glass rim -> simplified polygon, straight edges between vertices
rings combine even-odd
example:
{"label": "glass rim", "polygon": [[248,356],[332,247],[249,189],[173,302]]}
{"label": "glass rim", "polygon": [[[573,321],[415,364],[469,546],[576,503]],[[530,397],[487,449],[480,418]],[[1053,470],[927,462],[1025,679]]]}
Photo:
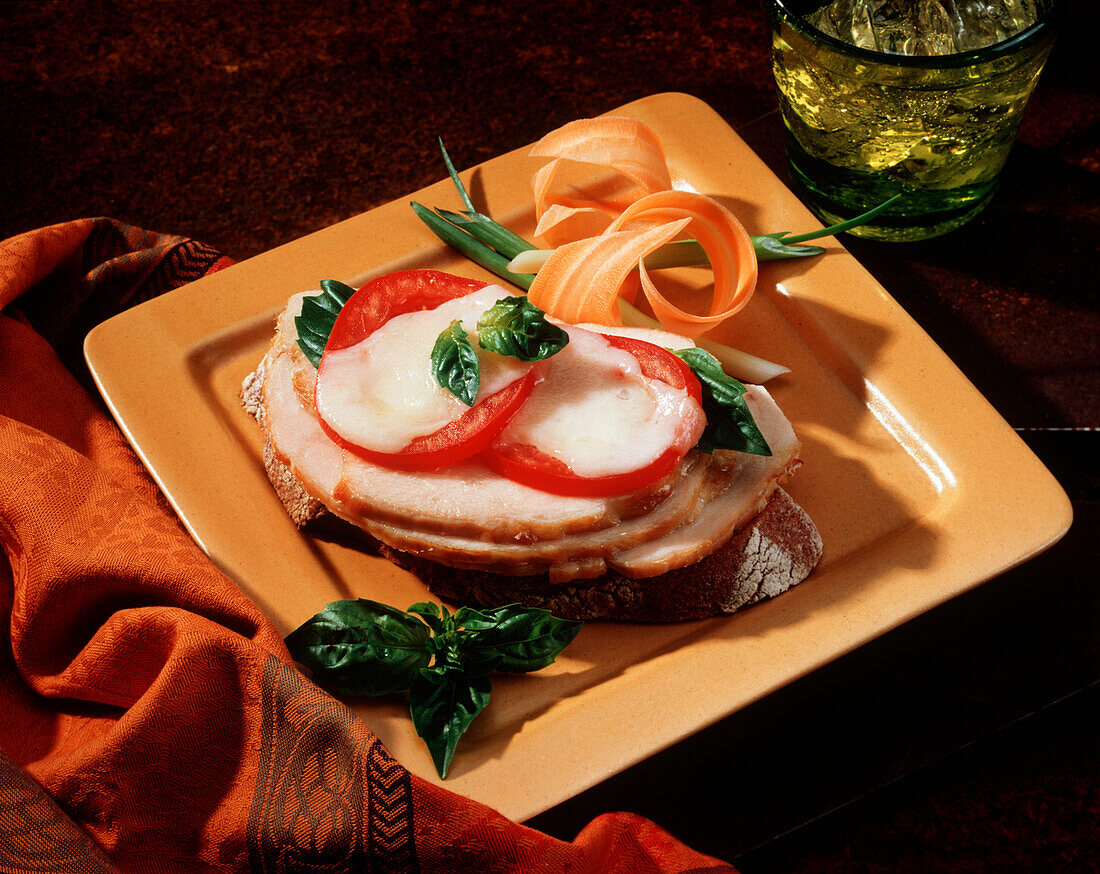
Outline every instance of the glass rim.
{"label": "glass rim", "polygon": [[808,39],[819,41],[843,54],[877,64],[918,69],[931,69],[964,67],[985,62],[1014,53],[1027,44],[1037,39],[1052,28],[1061,6],[1059,0],[1053,0],[1033,25],[1006,40],[975,50],[944,55],[921,56],[877,51],[848,44],[819,30],[788,5],[788,0],[769,0],[770,6],[785,14],[785,18],[792,27]]}

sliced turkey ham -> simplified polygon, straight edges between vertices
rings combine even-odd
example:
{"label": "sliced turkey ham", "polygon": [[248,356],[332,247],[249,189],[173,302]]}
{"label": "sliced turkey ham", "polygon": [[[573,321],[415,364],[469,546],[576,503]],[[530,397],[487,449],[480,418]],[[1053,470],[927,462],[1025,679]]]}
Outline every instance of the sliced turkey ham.
{"label": "sliced turkey ham", "polygon": [[372,534],[395,548],[454,567],[519,575],[549,573],[552,580],[593,577],[613,568],[628,577],[650,577],[697,562],[726,542],[733,533],[763,509],[779,482],[798,466],[799,444],[790,425],[765,389],[752,385],[747,392],[748,403],[774,454],[768,457],[721,451],[710,457],[694,451],[686,460],[681,476],[702,488],[678,489],[650,513],[604,529],[566,535],[556,540],[519,544],[489,543],[474,537],[435,534],[396,524],[369,525]]}
{"label": "sliced turkey ham", "polygon": [[627,576],[648,577],[698,560],[723,544],[736,529],[761,510],[778,483],[798,465],[799,444],[788,423],[764,389],[750,386],[747,399],[774,454],[769,458],[720,451],[711,456],[692,450],[668,477],[639,493],[609,498],[582,498],[553,495],[505,479],[472,460],[437,472],[403,472],[379,466],[342,450],[321,429],[314,406],[315,372],[297,346],[294,322],[304,294],[293,298],[279,320],[275,338],[263,362],[263,420],[274,455],[288,465],[304,489],[327,506],[330,511],[392,547],[455,567],[518,575],[548,573],[552,582],[595,576],[612,567]]}
{"label": "sliced turkey ham", "polygon": [[727,542],[734,532],[763,510],[775,489],[799,464],[800,444],[790,424],[766,390],[759,386],[747,386],[746,398],[754,419],[772,451],[772,456],[728,453],[737,457],[737,470],[724,487],[711,492],[694,518],[662,537],[616,553],[608,564],[627,577],[639,578],[655,576],[672,569],[694,564]]}

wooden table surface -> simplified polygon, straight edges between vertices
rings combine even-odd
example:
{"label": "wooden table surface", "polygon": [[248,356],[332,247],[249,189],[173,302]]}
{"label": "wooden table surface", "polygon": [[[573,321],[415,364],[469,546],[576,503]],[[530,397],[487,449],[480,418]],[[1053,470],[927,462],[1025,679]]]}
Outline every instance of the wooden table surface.
{"label": "wooden table surface", "polygon": [[[1068,20],[1030,107],[997,197],[977,220],[951,235],[917,244],[883,244],[845,238],[845,245],[936,340],[1055,473],[1074,502],[1075,524],[1057,547],[549,812],[530,824],[569,840],[592,815],[627,808],[649,816],[698,849],[735,861],[743,871],[1097,871],[1100,647],[1096,591],[1100,526],[1097,474],[1100,195],[1100,99],[1090,34],[1100,32],[1092,1],[1067,2]],[[762,12],[758,2],[565,2],[554,4],[447,2],[180,3],[71,1],[0,4],[0,237],[80,216],[109,215],[146,228],[192,236],[240,260],[408,193],[442,176],[434,140],[442,134],[460,167],[524,145],[561,123],[662,91],[687,91],[712,105],[782,177],[785,171]]]}

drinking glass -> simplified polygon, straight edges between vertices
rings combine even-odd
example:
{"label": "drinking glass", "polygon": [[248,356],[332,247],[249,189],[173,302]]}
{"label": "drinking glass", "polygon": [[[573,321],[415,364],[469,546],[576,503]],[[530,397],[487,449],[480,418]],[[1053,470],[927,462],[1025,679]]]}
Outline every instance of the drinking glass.
{"label": "drinking glass", "polygon": [[1023,112],[1053,43],[1057,0],[1039,0],[1037,22],[1016,35],[986,48],[937,56],[888,53],[852,46],[813,27],[804,17],[822,5],[821,0],[766,0],[772,35],[772,58],[792,180],[812,210],[827,224],[847,220],[896,195],[902,195],[870,224],[851,232],[861,236],[894,241],[917,240],[945,233],[973,218],[989,202],[1012,144]]}

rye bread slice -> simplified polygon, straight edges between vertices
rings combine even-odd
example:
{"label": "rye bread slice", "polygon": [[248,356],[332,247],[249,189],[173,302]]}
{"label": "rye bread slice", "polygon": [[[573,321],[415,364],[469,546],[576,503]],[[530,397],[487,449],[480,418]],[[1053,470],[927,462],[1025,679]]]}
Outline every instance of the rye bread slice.
{"label": "rye bread slice", "polygon": [[[485,607],[514,603],[543,608],[562,618],[587,620],[602,619],[659,622],[689,620],[730,613],[788,590],[808,577],[822,555],[822,540],[810,517],[783,489],[777,488],[763,510],[721,547],[693,565],[648,578],[629,578],[613,570],[594,578],[552,584],[546,575],[516,576],[453,568],[383,545],[327,510],[321,501],[306,493],[289,468],[276,456],[265,437],[263,460],[269,479],[292,520],[301,528],[347,535],[366,542],[423,582],[436,596],[451,603]],[[244,381],[240,395],[242,406],[263,428],[262,365]]]}

